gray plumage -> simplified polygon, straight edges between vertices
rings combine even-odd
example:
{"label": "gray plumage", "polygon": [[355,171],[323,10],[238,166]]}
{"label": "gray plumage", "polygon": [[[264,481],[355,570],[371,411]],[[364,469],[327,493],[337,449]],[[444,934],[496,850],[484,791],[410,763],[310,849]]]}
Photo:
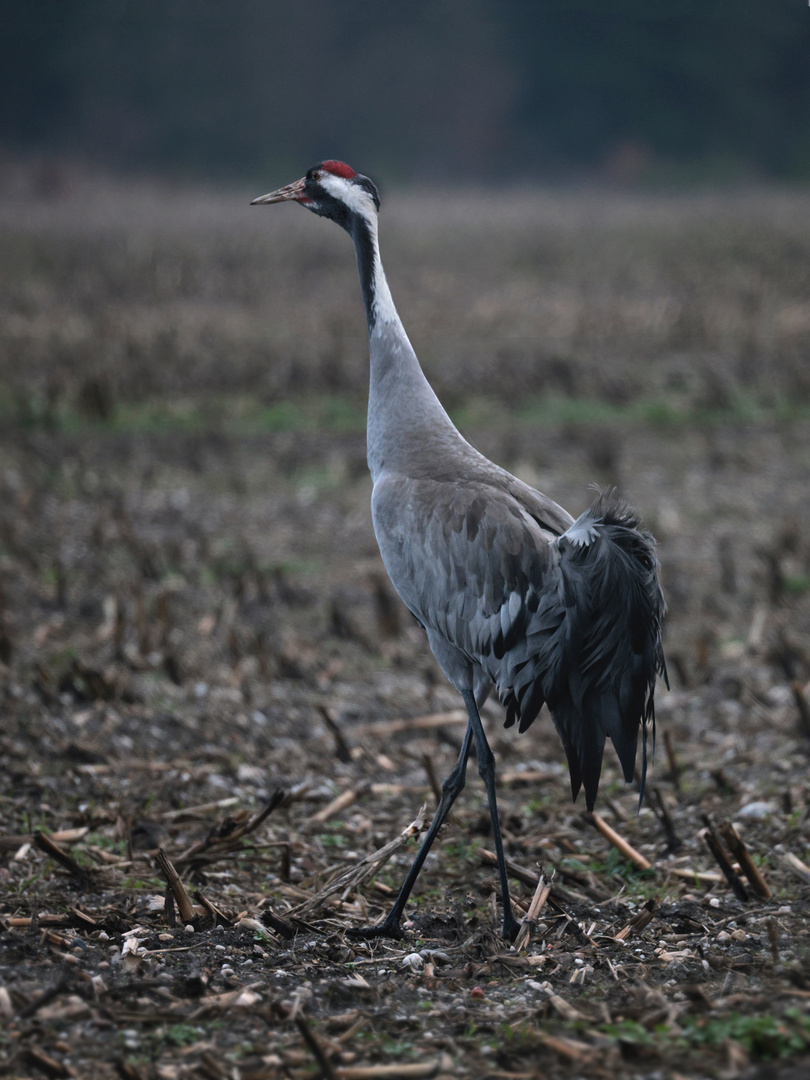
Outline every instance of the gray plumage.
{"label": "gray plumage", "polygon": [[547,703],[567,755],[574,798],[583,785],[589,810],[595,803],[606,737],[611,737],[627,781],[633,778],[639,731],[654,721],[654,691],[657,674],[665,674],[660,631],[665,606],[658,583],[654,540],[640,529],[634,513],[612,494],[601,494],[576,521],[560,506],[482,456],[457,431],[426,380],[394,306],[380,261],[377,233],[378,196],[372,183],[339,162],[322,162],[296,183],[255,201],[266,202],[294,200],[342,225],[353,236],[369,328],[371,366],[368,421],[368,461],[373,481],[372,514],[375,533],[386,569],[399,595],[423,628],[439,664],[465,700],[470,720],[458,764],[444,784],[442,800],[425,841],[387,921],[364,932],[396,934],[405,903],[432,840],[463,785],[471,740],[476,741],[479,768],[487,787],[504,902],[504,934],[513,938],[518,926],[511,913],[496,805],[493,761],[477,711],[494,687],[506,709],[506,725],[525,731]]}

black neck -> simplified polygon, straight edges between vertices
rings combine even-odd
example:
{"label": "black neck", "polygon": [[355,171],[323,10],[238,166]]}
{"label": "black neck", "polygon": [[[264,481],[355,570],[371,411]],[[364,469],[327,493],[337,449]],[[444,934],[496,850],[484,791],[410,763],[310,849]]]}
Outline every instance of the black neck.
{"label": "black neck", "polygon": [[375,273],[376,259],[375,242],[368,224],[361,216],[354,215],[349,229],[354,241],[357,262],[363,298],[366,311],[369,333],[373,331],[375,323],[374,299],[376,292],[376,282]]}

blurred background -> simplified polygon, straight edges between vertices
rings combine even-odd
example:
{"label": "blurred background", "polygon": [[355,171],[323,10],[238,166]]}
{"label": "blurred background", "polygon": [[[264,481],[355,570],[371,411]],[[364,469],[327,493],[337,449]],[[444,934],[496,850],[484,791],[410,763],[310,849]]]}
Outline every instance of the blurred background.
{"label": "blurred background", "polygon": [[806,180],[810,172],[810,17],[799,0],[680,0],[655,6],[641,0],[441,0],[437,2],[346,0],[286,4],[271,0],[38,0],[5,0],[0,9],[0,142],[6,151],[63,155],[132,174],[148,171],[192,178],[251,178],[300,171],[303,164],[340,154],[392,183],[433,181],[530,183],[553,176],[596,175],[619,181],[774,177]]}
{"label": "blurred background", "polygon": [[579,514],[590,499],[588,483],[614,484],[636,504],[659,541],[670,614],[666,631],[673,684],[687,689],[720,680],[736,702],[752,678],[768,690],[810,677],[803,637],[810,629],[810,431],[810,11],[797,0],[675,0],[664,6],[633,0],[480,0],[409,3],[174,0],[6,0],[0,7],[0,669],[9,684],[58,712],[64,695],[161,709],[245,735],[253,709],[287,725],[291,700],[316,728],[324,699],[353,715],[424,710],[444,686],[421,637],[390,594],[371,530],[364,436],[367,377],[366,329],[350,244],[341,231],[294,206],[250,208],[249,199],[295,179],[322,157],[342,157],[381,185],[383,254],[395,298],[428,376],[465,434],[486,453]]}
{"label": "blurred background", "polygon": [[[579,515],[594,497],[589,485],[618,486],[657,538],[668,612],[665,646],[672,691],[658,691],[659,748],[642,814],[607,750],[598,806],[629,841],[657,862],[664,835],[649,806],[670,807],[686,879],[629,874],[572,805],[560,743],[547,716],[518,738],[493,697],[484,714],[498,766],[506,851],[525,866],[585,859],[565,882],[606,900],[601,916],[582,892],[574,910],[599,938],[652,896],[676,913],[649,927],[650,945],[669,924],[678,951],[627,949],[621,981],[610,961],[551,970],[566,998],[620,1002],[611,1035],[640,1069],[689,1029],[703,1055],[708,1009],[753,1010],[755,1026],[719,1025],[715,1059],[723,1076],[746,1067],[740,1032],[765,1055],[808,1050],[792,994],[808,994],[803,898],[791,908],[701,908],[689,868],[712,866],[700,835],[706,812],[738,821],[780,904],[797,899],[778,852],[794,852],[806,885],[810,855],[810,110],[810,10],[806,0],[128,0],[0,0],[0,761],[6,892],[18,911],[95,911],[25,840],[31,828],[92,830],[79,856],[95,867],[114,851],[123,858],[104,901],[119,936],[121,911],[145,913],[163,887],[149,862],[130,863],[139,846],[189,854],[202,836],[226,838],[278,786],[292,795],[262,826],[271,840],[193,871],[224,910],[287,910],[351,860],[395,837],[456,762],[464,717],[423,636],[387,582],[371,526],[365,444],[369,343],[351,243],[341,230],[296,206],[250,207],[250,199],[295,180],[322,158],[342,158],[380,184],[380,243],[392,294],[427,375],[464,435],[488,456]],[[478,1074],[537,1063],[540,1045],[515,1001],[515,977],[486,944],[453,959],[442,1022],[462,1049],[495,1033],[506,1057],[484,1057]],[[474,775],[439,856],[431,856],[415,900],[431,905],[447,887],[459,931],[473,909],[487,927],[494,879],[477,854],[488,827]],[[31,925],[25,944],[4,953],[12,985],[41,954],[41,993],[18,980],[11,1003],[29,1017],[51,998],[56,950]],[[415,1006],[374,962],[369,1009],[391,1010],[398,1043],[415,1045]],[[19,1045],[43,1048],[31,1066],[59,1072],[66,1013],[40,1010]],[[497,1023],[455,1008],[465,980],[495,980],[511,982]],[[363,993],[317,979],[308,948],[292,977],[342,1010]],[[265,1045],[230,1015],[203,1047]],[[87,1019],[81,1053],[110,1056],[111,1032]],[[401,850],[376,896],[392,893],[410,856]],[[181,1075],[189,1075],[187,1025],[177,1025]],[[729,939],[733,918],[749,919],[747,944]],[[145,1040],[127,1075],[147,1075]],[[137,997],[149,1025],[167,1009]],[[583,1069],[579,1048],[565,1067]]]}

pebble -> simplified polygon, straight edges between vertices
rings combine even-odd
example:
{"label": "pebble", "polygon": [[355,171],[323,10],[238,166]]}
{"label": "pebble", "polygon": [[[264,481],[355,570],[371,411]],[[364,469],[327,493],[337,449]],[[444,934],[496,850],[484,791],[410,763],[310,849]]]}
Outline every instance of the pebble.
{"label": "pebble", "polygon": [[748,935],[744,930],[740,929],[735,929],[731,934],[731,938],[736,941],[743,941],[747,940]]}
{"label": "pebble", "polygon": [[718,908],[721,906],[721,902],[720,898],[716,897],[711,897],[708,902],[712,908]]}
{"label": "pebble", "polygon": [[401,966],[416,972],[421,972],[425,965],[425,961],[423,957],[420,953],[415,952],[405,956],[401,962]]}
{"label": "pebble", "polygon": [[737,817],[746,819],[757,820],[762,820],[767,818],[776,811],[773,803],[762,801],[754,801],[743,806],[737,813]]}
{"label": "pebble", "polygon": [[422,949],[419,954],[423,959],[432,961],[435,963],[450,963],[450,957],[447,952],[442,950]]}
{"label": "pebble", "polygon": [[471,989],[470,994],[470,998],[476,1000],[481,1000],[485,998],[485,994],[483,990],[480,986],[476,986]]}

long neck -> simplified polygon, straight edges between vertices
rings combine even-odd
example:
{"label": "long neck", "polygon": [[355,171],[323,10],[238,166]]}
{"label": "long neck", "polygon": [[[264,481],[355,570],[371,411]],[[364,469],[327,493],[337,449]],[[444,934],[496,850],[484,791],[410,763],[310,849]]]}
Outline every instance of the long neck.
{"label": "long neck", "polygon": [[368,218],[358,215],[353,220],[349,231],[354,241],[358,268],[370,338],[378,324],[392,325],[397,324],[403,336],[406,336],[394,304],[381,262],[379,248],[376,218]]}
{"label": "long neck", "polygon": [[354,240],[359,274],[368,323],[371,366],[367,434],[368,464],[374,480],[385,471],[414,476],[429,474],[443,455],[468,452],[472,450],[457,431],[426,379],[396,310],[381,262],[376,220],[357,216],[350,230]]}

